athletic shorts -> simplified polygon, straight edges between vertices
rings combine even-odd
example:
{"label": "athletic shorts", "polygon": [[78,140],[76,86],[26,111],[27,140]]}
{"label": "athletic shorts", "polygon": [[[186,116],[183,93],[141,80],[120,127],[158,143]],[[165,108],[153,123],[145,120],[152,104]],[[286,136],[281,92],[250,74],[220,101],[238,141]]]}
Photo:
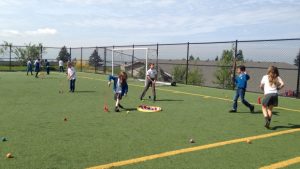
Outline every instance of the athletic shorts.
{"label": "athletic shorts", "polygon": [[122,94],[120,93],[115,93],[114,98],[114,100],[118,100],[117,99],[121,100],[122,98]]}
{"label": "athletic shorts", "polygon": [[272,106],[277,107],[278,105],[278,94],[276,93],[269,93],[271,94],[266,94],[263,99],[262,104],[264,106]]}

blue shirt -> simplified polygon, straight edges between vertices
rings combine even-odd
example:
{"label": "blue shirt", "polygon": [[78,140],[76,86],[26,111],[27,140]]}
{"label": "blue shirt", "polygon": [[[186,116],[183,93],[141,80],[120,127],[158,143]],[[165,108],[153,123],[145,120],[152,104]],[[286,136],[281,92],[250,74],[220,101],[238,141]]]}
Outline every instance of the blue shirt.
{"label": "blue shirt", "polygon": [[113,86],[113,91],[116,93],[121,93],[122,96],[124,96],[125,92],[127,95],[128,90],[128,86],[127,82],[123,84],[124,85],[119,84],[119,78],[117,77],[115,77],[111,75],[109,75],[108,79],[109,81],[113,80],[114,81]]}
{"label": "blue shirt", "polygon": [[244,73],[240,73],[240,74],[236,76],[235,81],[237,89],[238,88],[246,89],[247,87],[247,82],[250,78],[250,77],[249,75]]}

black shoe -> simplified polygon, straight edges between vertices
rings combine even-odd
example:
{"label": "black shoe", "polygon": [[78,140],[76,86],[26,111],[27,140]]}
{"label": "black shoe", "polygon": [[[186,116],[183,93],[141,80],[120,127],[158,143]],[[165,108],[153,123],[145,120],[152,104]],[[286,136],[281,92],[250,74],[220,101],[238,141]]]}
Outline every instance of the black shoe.
{"label": "black shoe", "polygon": [[236,110],[232,109],[233,110],[228,111],[232,113],[233,112],[238,112]]}
{"label": "black shoe", "polygon": [[265,118],[265,123],[264,127],[268,129],[270,129],[270,119],[269,118]]}
{"label": "black shoe", "polygon": [[253,113],[254,111],[254,106],[252,104],[250,107],[250,112]]}
{"label": "black shoe", "polygon": [[143,99],[141,96],[140,98],[141,102]]}
{"label": "black shoe", "polygon": [[118,107],[122,108],[123,109],[125,108],[121,105],[119,104],[118,103]]}
{"label": "black shoe", "polygon": [[115,112],[120,112],[119,108],[117,107],[115,107]]}

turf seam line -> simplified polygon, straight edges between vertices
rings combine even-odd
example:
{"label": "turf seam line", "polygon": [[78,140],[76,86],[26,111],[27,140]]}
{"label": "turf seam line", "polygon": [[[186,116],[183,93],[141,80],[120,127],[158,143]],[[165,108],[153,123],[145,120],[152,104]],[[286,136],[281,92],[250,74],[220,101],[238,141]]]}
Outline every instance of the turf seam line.
{"label": "turf seam line", "polygon": [[294,158],[279,162],[266,166],[259,168],[262,169],[277,169],[282,168],[298,163],[300,163],[300,156],[295,158]]}
{"label": "turf seam line", "polygon": [[[163,89],[156,88],[156,90],[158,90],[170,92],[177,94],[183,94],[197,96],[208,98],[210,98],[220,100],[232,102],[232,100],[230,99],[223,98],[212,96],[205,95],[201,94],[197,94],[185,92],[173,90]],[[295,109],[291,109],[283,107],[277,106],[279,107],[274,107],[275,109],[288,110],[286,111],[300,112],[300,110]],[[104,81],[106,80],[92,78],[83,76],[79,76],[79,77],[88,79],[93,80]],[[131,84],[128,86],[133,86],[143,88],[144,86],[137,85]],[[260,104],[254,103],[250,103],[255,105],[257,106],[260,106]]]}
{"label": "turf seam line", "polygon": [[237,143],[246,142],[249,140],[251,141],[261,139],[277,136],[290,133],[299,132],[300,128],[296,128],[298,129],[293,129],[277,132],[248,137],[231,140],[220,142],[209,144],[193,147],[176,150],[160,153],[141,157],[115,162],[110,163],[92,167],[86,169],[108,169],[114,167],[118,167],[126,165],[134,164],[143,162],[160,158],[177,155],[181,154],[186,153],[203,150],[213,148],[229,145]]}

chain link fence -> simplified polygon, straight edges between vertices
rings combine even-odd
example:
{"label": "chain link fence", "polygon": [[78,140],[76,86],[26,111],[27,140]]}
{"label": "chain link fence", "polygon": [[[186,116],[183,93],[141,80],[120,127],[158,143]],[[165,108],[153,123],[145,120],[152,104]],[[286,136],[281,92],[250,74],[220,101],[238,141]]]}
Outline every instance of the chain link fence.
{"label": "chain link fence", "polygon": [[[280,75],[285,82],[285,86],[280,94],[284,96],[299,97],[299,69],[300,45],[300,38],[295,39],[282,39],[262,40],[240,41],[189,43],[163,44],[133,45],[91,47],[67,48],[67,53],[78,71],[105,74],[111,74],[113,70],[115,75],[120,71],[126,71],[128,75],[134,78],[141,79],[145,78],[146,64],[154,63],[159,73],[158,80],[165,82],[173,82],[186,84],[228,89],[233,89],[234,85],[231,77],[235,75],[236,67],[242,64],[246,66],[246,70],[250,77],[247,90],[253,92],[261,92],[259,86],[262,76],[266,74],[268,67],[271,65],[278,67]],[[30,58],[34,61],[38,57],[43,60],[47,59],[50,63],[52,71],[58,71],[58,57],[62,49],[57,47],[41,47],[37,50],[38,54],[33,55],[28,53],[28,46],[22,46],[0,45],[0,71],[26,71],[26,59]]]}

